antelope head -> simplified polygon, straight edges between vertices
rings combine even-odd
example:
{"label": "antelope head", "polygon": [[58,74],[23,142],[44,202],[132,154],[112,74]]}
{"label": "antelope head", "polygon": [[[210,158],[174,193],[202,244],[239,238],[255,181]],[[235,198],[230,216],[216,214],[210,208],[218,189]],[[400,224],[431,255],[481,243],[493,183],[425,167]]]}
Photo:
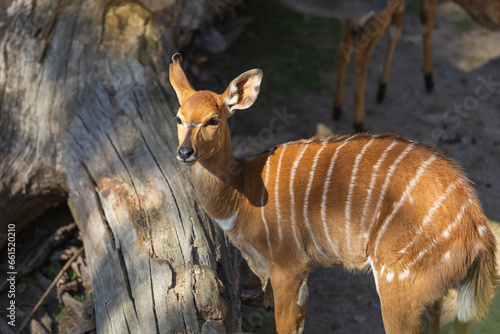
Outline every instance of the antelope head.
{"label": "antelope head", "polygon": [[249,108],[255,101],[259,93],[263,72],[259,69],[253,69],[242,74],[232,81],[224,93],[220,95],[210,91],[194,91],[182,68],[180,53],[176,53],[172,58],[173,62],[170,66],[169,76],[171,84],[176,92],[180,106],[177,113],[179,147],[177,151],[177,158],[182,164],[190,166],[201,160],[206,160],[218,153],[229,135],[227,120],[236,110]]}

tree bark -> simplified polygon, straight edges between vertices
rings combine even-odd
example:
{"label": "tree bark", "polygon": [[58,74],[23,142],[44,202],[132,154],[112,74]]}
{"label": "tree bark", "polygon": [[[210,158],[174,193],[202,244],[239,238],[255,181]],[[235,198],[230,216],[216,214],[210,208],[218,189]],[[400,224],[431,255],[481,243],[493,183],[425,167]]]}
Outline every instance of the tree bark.
{"label": "tree bark", "polygon": [[[90,268],[95,304],[97,326],[99,333],[218,333],[239,331],[240,311],[235,282],[233,251],[226,238],[196,203],[188,169],[181,166],[175,160],[177,139],[174,121],[177,105],[175,95],[168,82],[168,67],[171,55],[179,49],[191,54],[208,49],[212,51],[224,46],[210,23],[210,0],[146,0],[133,2],[96,0],[7,0],[0,3],[0,192],[0,227],[3,233],[9,223],[15,223],[17,232],[48,207],[66,200],[82,233]],[[1,234],[0,247],[5,246],[5,234]]]}

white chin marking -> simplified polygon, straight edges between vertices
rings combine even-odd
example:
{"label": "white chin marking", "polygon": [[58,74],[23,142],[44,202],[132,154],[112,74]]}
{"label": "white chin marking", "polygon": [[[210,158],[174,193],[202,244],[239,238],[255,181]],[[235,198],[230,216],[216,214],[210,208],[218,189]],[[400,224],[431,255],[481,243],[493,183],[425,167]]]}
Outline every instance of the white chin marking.
{"label": "white chin marking", "polygon": [[186,160],[183,160],[180,156],[176,156],[176,159],[182,163],[183,165],[190,166],[196,163],[198,159],[198,158],[192,156]]}

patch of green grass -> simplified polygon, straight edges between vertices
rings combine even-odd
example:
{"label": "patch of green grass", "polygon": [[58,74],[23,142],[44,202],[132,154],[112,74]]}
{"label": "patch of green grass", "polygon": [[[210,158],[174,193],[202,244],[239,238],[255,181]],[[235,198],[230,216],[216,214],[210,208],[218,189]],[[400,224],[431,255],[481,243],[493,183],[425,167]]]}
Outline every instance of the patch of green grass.
{"label": "patch of green grass", "polygon": [[79,276],[78,275],[74,270],[70,269],[69,270],[68,268],[67,273],[71,278],[75,279]]}
{"label": "patch of green grass", "polygon": [[48,278],[52,281],[54,280],[57,274],[57,273],[56,269],[52,266],[51,265],[47,272],[47,274]]}
{"label": "patch of green grass", "polygon": [[474,23],[470,17],[468,16],[464,16],[459,20],[455,22],[455,25],[458,31],[461,32],[466,32],[472,29],[474,25]]}
{"label": "patch of green grass", "polygon": [[[342,26],[338,20],[312,17],[308,18],[283,6],[278,0],[255,0],[248,3],[248,10],[255,20],[248,28],[246,34],[235,43],[228,51],[234,59],[241,59],[242,63],[257,64],[264,71],[267,83],[272,89],[273,95],[280,95],[288,96],[299,93],[302,89],[321,90],[332,88],[322,79],[321,72],[334,71],[337,57],[337,46]],[[261,90],[261,97],[266,98],[266,90]]]}
{"label": "patch of green grass", "polygon": [[74,296],[75,300],[79,301],[83,301],[87,299],[88,297],[88,296],[83,294],[81,295],[76,295]]}
{"label": "patch of green grass", "polygon": [[33,277],[29,275],[24,275],[26,276],[22,276],[20,279],[21,282],[29,284],[33,284],[34,282],[34,281]]}
{"label": "patch of green grass", "polygon": [[58,322],[62,322],[68,319],[67,314],[70,310],[70,307],[60,305],[60,309],[58,314],[53,313],[52,318],[58,321]]}

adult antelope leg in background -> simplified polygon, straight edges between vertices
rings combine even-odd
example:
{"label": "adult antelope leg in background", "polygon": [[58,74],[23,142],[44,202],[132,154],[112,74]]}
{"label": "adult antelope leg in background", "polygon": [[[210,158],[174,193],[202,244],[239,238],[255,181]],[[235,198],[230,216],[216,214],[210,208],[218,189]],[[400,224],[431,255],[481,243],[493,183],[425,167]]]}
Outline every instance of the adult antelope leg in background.
{"label": "adult antelope leg in background", "polygon": [[354,40],[354,34],[355,34],[353,21],[349,19],[344,19],[342,26],[342,33],[341,42],[338,49],[338,62],[337,81],[334,98],[333,105],[333,115],[335,120],[339,120],[341,116],[342,112],[342,108],[344,97],[344,84],[347,67],[350,61],[352,53]]}
{"label": "adult antelope leg in background", "polygon": [[377,93],[377,102],[382,103],[385,97],[386,88],[389,77],[390,67],[393,57],[396,46],[400,38],[402,30],[404,11],[404,3],[402,3],[399,9],[392,16],[391,23],[389,27],[389,44],[383,70],[381,77],[379,81],[379,85]]}
{"label": "adult antelope leg in background", "polygon": [[428,92],[432,92],[434,88],[433,74],[432,53],[432,35],[434,27],[434,22],[437,0],[420,0],[420,16],[422,24],[424,27],[423,41],[424,61],[424,71],[425,87]]}

